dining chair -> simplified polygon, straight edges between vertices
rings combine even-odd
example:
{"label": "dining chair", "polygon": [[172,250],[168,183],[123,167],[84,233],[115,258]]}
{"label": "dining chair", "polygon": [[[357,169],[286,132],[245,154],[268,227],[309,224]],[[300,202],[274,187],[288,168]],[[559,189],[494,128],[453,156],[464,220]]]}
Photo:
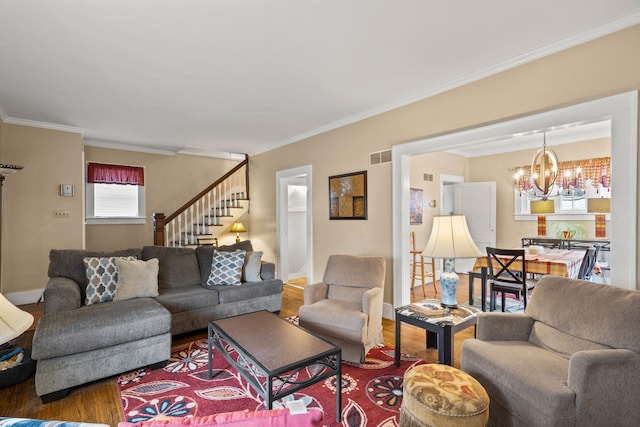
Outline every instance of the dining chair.
{"label": "dining chair", "polygon": [[434,258],[429,258],[431,261],[427,261],[430,265],[430,271],[425,272],[425,263],[424,256],[422,256],[422,251],[416,249],[415,240],[415,234],[412,230],[410,233],[410,247],[411,245],[410,253],[412,256],[411,281],[411,289],[413,290],[415,285],[415,281],[418,276],[421,280],[422,288],[424,297],[426,297],[426,293],[425,282],[426,278],[432,278],[432,281],[435,293],[437,294],[435,260]]}
{"label": "dining chair", "polygon": [[[488,271],[488,278],[490,298],[490,310],[495,312],[496,298],[496,293],[501,292],[502,311],[505,312],[506,294],[513,294],[519,299],[523,297],[524,308],[526,309],[528,298],[528,292],[534,288],[536,281],[532,279],[528,279],[526,274],[525,253],[525,249],[504,249],[487,247]],[[516,269],[516,262],[520,262],[520,266]]]}
{"label": "dining chair", "polygon": [[595,245],[592,247],[587,249],[583,258],[579,271],[577,278],[583,280],[591,280],[593,271],[597,258],[599,250],[600,249],[599,245]]}

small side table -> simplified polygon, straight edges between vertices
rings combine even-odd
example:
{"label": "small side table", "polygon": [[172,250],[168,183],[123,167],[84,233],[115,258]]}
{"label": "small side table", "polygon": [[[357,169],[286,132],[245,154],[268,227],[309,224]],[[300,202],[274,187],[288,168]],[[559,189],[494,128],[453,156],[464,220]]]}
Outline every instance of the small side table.
{"label": "small side table", "polygon": [[460,304],[454,309],[442,307],[438,299],[428,299],[400,307],[395,309],[396,332],[395,343],[395,365],[400,367],[401,327],[402,322],[426,329],[426,348],[438,348],[438,359],[439,363],[453,366],[453,334],[477,324],[477,314],[481,311],[467,304]]}

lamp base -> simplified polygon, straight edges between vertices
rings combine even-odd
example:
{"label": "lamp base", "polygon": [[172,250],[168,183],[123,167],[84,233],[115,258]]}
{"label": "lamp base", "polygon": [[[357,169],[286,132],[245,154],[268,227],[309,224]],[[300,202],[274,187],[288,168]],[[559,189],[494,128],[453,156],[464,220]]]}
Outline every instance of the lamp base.
{"label": "lamp base", "polygon": [[440,283],[442,295],[441,302],[441,306],[448,308],[457,308],[458,306],[456,298],[456,295],[459,283],[459,277],[455,272],[455,260],[447,258],[448,259],[444,259],[444,271],[441,276]]}

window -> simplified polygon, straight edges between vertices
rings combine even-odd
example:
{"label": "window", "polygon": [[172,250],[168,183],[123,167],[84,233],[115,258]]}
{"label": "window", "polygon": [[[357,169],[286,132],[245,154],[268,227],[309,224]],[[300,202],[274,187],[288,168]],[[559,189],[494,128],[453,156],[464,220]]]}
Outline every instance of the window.
{"label": "window", "polygon": [[86,201],[86,222],[90,224],[137,223],[145,223],[144,167],[93,163],[87,163]]}

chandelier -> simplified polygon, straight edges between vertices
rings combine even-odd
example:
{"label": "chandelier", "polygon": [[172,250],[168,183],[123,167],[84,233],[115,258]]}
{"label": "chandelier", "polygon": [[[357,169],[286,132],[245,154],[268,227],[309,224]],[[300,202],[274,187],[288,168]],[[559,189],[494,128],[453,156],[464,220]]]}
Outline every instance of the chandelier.
{"label": "chandelier", "polygon": [[[532,161],[529,171],[529,175],[527,178],[524,168],[519,168],[515,174],[516,186],[520,188],[532,200],[546,200],[553,195],[559,195],[564,189],[564,185],[561,190],[556,184],[558,173],[558,158],[554,151],[546,147],[546,135],[543,133],[543,147],[537,151]],[[566,190],[574,193],[575,186],[570,190],[567,185]]]}

